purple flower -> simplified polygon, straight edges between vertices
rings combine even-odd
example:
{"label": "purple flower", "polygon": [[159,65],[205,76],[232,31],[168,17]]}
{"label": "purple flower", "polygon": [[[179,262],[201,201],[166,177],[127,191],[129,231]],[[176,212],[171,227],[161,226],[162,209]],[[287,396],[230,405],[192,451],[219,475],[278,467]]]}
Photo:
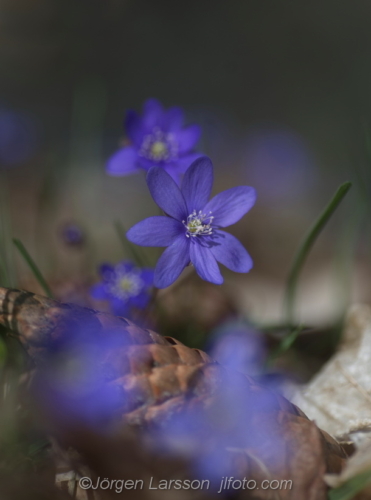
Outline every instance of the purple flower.
{"label": "purple flower", "polygon": [[60,231],[61,237],[63,241],[66,245],[71,246],[77,247],[82,245],[85,241],[85,237],[84,233],[82,229],[78,224],[71,222],[72,223],[67,223],[62,226]]}
{"label": "purple flower", "polygon": [[38,133],[36,123],[26,114],[5,109],[0,109],[0,167],[3,168],[11,167],[26,161],[35,153],[38,141]]}
{"label": "purple flower", "polygon": [[183,128],[183,110],[178,107],[173,107],[165,111],[160,103],[154,99],[149,99],[144,104],[142,117],[138,115],[134,110],[129,110],[126,115],[125,124],[126,131],[131,144],[120,149],[108,160],[106,168],[107,173],[113,176],[122,176],[136,172],[141,168],[147,170],[153,166],[158,166],[164,169],[178,182],[181,174],[185,172],[194,160],[201,156],[193,151],[196,144],[200,138],[201,130],[197,124]]}
{"label": "purple flower", "polygon": [[172,284],[179,276],[185,267],[191,262],[202,279],[217,284],[224,283],[217,262],[236,272],[248,272],[252,267],[252,259],[239,241],[233,236],[219,229],[235,223],[254,205],[256,197],[253,187],[241,186],[224,191],[208,201],[213,183],[213,167],[209,158],[203,157],[194,162],[185,174],[181,188],[173,180],[162,168],[154,167],[148,172],[147,183],[153,199],[168,216],[154,216],[140,222],[128,231],[127,237],[131,242],[144,246],[168,246],[155,266],[154,285],[159,288],[164,288]]}
{"label": "purple flower", "polygon": [[153,280],[154,273],[152,269],[146,268],[141,269],[136,267],[130,261],[123,261],[116,265],[104,264],[100,266],[101,282],[96,284],[91,288],[90,293],[92,297],[97,300],[105,300],[110,302],[113,313],[122,316],[130,316],[130,312],[132,308],[144,309],[148,303]]}

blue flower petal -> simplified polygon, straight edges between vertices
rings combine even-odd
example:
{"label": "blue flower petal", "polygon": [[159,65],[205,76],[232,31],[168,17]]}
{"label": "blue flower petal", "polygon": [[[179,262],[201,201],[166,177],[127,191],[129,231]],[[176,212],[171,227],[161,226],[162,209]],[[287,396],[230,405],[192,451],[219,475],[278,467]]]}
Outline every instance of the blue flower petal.
{"label": "blue flower petal", "polygon": [[106,171],[109,175],[114,176],[122,176],[133,173],[139,170],[137,163],[138,157],[137,152],[135,148],[131,146],[125,147],[119,150],[111,156],[107,162],[106,167]]}
{"label": "blue flower petal", "polygon": [[106,300],[109,298],[109,294],[107,293],[105,284],[101,283],[97,283],[90,288],[90,294],[93,299],[98,300]]}
{"label": "blue flower petal", "polygon": [[190,244],[189,239],[182,235],[175,240],[173,244],[166,249],[161,256],[156,266],[155,270],[154,285],[159,288],[165,288],[171,285],[179,276],[183,270],[190,262],[189,247]]}
{"label": "blue flower petal", "polygon": [[144,292],[132,297],[130,299],[130,305],[131,305],[139,309],[144,309],[147,305],[149,303],[150,297],[148,293]]}
{"label": "blue flower petal", "polygon": [[179,173],[184,173],[190,166],[194,161],[200,158],[206,156],[204,155],[205,154],[193,152],[195,153],[188,153],[179,157],[174,164],[176,164],[176,167]]}
{"label": "blue flower petal", "polygon": [[162,120],[162,124],[164,131],[169,132],[175,132],[181,129],[183,125],[184,115],[182,108],[178,107],[172,107],[165,111]]}
{"label": "blue flower petal", "polygon": [[198,211],[203,209],[209,199],[213,183],[213,166],[211,160],[205,156],[195,160],[185,173],[181,187],[182,192],[188,208],[188,214],[192,213],[194,210]]}
{"label": "blue flower petal", "polygon": [[220,193],[210,200],[204,208],[204,212],[207,213],[211,211],[214,217],[213,226],[225,227],[236,223],[244,215],[249,211],[254,204],[256,199],[256,193],[254,188],[247,186],[239,186],[227,190]]}
{"label": "blue flower petal", "polygon": [[253,262],[250,256],[239,240],[232,235],[223,231],[218,230],[213,232],[212,240],[213,244],[210,249],[216,260],[232,271],[243,273],[250,271],[253,266]]}
{"label": "blue flower petal", "polygon": [[114,315],[121,316],[129,316],[130,309],[129,305],[130,301],[130,298],[128,301],[124,301],[120,299],[116,298],[111,298],[110,302],[111,306],[111,309]]}
{"label": "blue flower petal", "polygon": [[222,284],[224,281],[215,258],[209,247],[203,246],[197,241],[191,241],[190,248],[190,255],[191,261],[200,277],[205,280],[215,284]]}
{"label": "blue flower petal", "polygon": [[170,175],[177,184],[180,185],[181,177],[184,172],[190,167],[194,161],[200,158],[204,157],[204,155],[199,153],[191,153],[178,158],[178,159],[168,163],[164,163],[162,166],[166,172]]}
{"label": "blue flower petal", "polygon": [[126,273],[131,271],[136,267],[134,263],[132,261],[128,260],[124,260],[118,263],[117,263],[114,269],[115,273]]}
{"label": "blue flower petal", "polygon": [[145,133],[141,118],[136,111],[132,110],[128,110],[126,114],[125,121],[125,127],[126,133],[128,137],[133,143],[136,147],[140,147],[143,141]]}
{"label": "blue flower petal", "polygon": [[163,169],[167,172],[178,186],[181,184],[181,180],[182,174],[181,170],[179,168],[178,163],[170,163],[165,165],[164,165]]}
{"label": "blue flower petal", "polygon": [[140,155],[138,155],[138,166],[148,171],[151,167],[156,166],[162,166],[163,162],[159,162],[152,159],[146,158]]}
{"label": "blue flower petal", "polygon": [[163,216],[153,216],[142,221],[133,226],[126,234],[128,240],[138,245],[159,247],[171,245],[180,234],[186,232],[182,223],[169,217]]}
{"label": "blue flower petal", "polygon": [[144,268],[141,273],[140,276],[144,283],[147,287],[151,287],[153,285],[154,275],[154,270],[150,268]]}
{"label": "blue flower petal", "polygon": [[187,219],[187,207],[183,196],[177,184],[167,172],[162,167],[153,167],[148,171],[147,178],[147,185],[154,200],[163,211],[170,216],[180,221]]}
{"label": "blue flower petal", "polygon": [[147,130],[150,131],[156,126],[160,126],[161,124],[164,112],[163,108],[160,102],[156,99],[148,99],[143,106],[143,118],[142,116],[143,123]]}
{"label": "blue flower petal", "polygon": [[180,154],[186,153],[192,150],[196,145],[200,138],[201,134],[201,130],[200,126],[196,125],[192,125],[179,131],[174,134],[176,140],[178,144],[178,150]]}
{"label": "blue flower petal", "polygon": [[114,266],[110,265],[112,264],[103,263],[103,264],[99,266],[99,273],[101,277],[104,282],[110,281],[114,277],[115,273]]}

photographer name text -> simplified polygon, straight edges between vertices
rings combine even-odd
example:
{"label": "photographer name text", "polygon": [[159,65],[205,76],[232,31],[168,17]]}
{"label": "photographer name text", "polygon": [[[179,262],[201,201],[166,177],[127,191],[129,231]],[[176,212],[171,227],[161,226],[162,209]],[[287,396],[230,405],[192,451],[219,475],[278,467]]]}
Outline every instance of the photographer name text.
{"label": "photographer name text", "polygon": [[[142,479],[114,479],[102,478],[92,479],[88,477],[82,477],[79,481],[80,488],[86,490],[110,490],[120,494],[124,490],[142,490],[145,488],[152,490],[209,490],[211,486],[210,480],[188,479],[161,479],[150,477],[147,482]],[[221,493],[230,490],[256,490],[260,489],[265,490],[271,489],[273,490],[292,489],[292,480],[264,480],[259,483],[255,480],[244,477],[243,479],[232,477],[222,477],[219,486],[217,493]]]}

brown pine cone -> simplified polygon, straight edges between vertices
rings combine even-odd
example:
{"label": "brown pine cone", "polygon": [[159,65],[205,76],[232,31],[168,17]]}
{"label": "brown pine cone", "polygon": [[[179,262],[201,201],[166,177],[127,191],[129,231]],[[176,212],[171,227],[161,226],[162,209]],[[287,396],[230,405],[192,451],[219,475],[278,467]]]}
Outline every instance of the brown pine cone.
{"label": "brown pine cone", "polygon": [[[211,360],[207,354],[197,349],[191,349],[176,340],[139,327],[128,320],[78,306],[62,303],[25,291],[0,288],[0,323],[19,338],[36,365],[44,390],[56,365],[55,353],[65,352],[95,352],[89,362],[98,375],[101,393],[113,395],[115,417],[127,424],[144,429],[156,429],[173,436],[176,429],[186,434],[181,438],[190,445],[195,444],[216,454],[221,446],[240,463],[239,473],[267,477],[268,471],[271,477],[291,479],[294,483],[291,491],[280,492],[280,498],[301,499],[324,499],[327,491],[321,476],[326,472],[339,472],[346,456],[341,446],[306,417],[301,410],[283,397],[256,383],[252,378],[230,370]],[[76,391],[67,402],[77,404],[82,392]],[[50,410],[51,418],[61,418],[58,405]],[[255,498],[271,498],[267,496],[259,496],[255,491]],[[68,406],[64,399],[62,407]],[[179,427],[179,422],[187,424]]]}

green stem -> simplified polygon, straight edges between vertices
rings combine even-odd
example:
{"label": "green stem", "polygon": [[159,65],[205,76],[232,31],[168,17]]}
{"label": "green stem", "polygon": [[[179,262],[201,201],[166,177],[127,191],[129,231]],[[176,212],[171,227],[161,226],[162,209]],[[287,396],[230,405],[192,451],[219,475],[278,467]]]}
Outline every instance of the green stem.
{"label": "green stem", "polygon": [[270,366],[274,360],[289,349],[293,344],[296,340],[299,335],[302,331],[304,327],[301,325],[295,328],[288,332],[288,334],[283,337],[280,342],[276,349],[271,352],[266,361],[266,368]]}
{"label": "green stem", "polygon": [[290,271],[288,275],[285,298],[285,310],[288,323],[292,325],[294,305],[298,279],[308,255],[315,242],[322,230],[345,196],[351,186],[351,182],[346,182],[340,186],[331,200],[307,234],[301,244],[296,254]]}
{"label": "green stem", "polygon": [[52,292],[42,274],[24,246],[22,242],[18,239],[13,239],[13,242],[28,265],[45,293],[47,297],[53,298]]}

